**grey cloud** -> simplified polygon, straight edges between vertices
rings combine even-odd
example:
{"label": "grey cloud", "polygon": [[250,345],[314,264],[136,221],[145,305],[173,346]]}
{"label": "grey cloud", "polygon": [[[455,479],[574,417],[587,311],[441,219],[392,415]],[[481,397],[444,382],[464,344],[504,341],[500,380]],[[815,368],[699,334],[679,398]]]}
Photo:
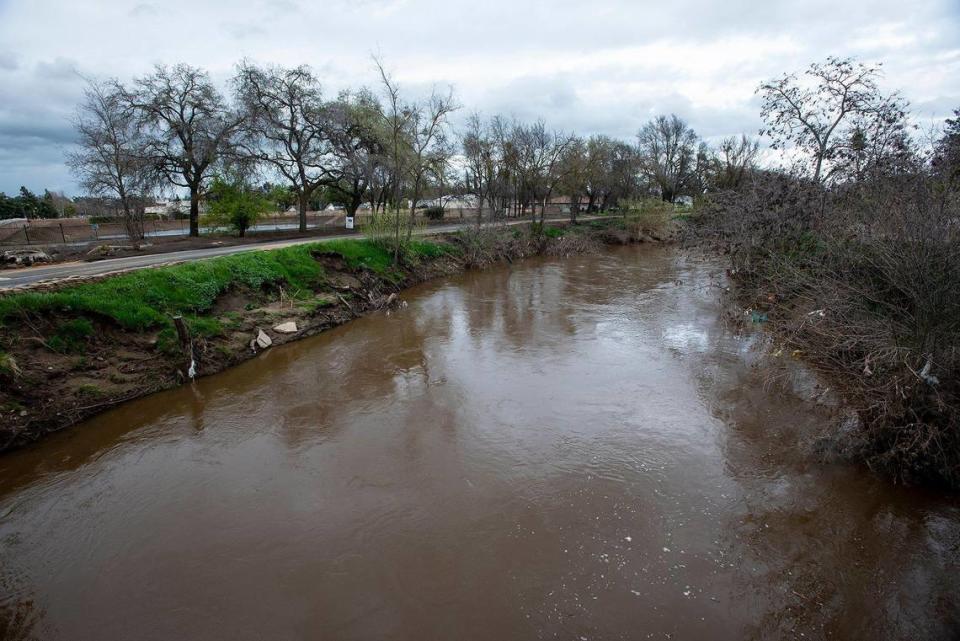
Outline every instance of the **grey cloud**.
{"label": "grey cloud", "polygon": [[72,144],[76,137],[73,127],[68,120],[54,117],[40,118],[25,118],[18,116],[13,116],[0,112],[0,147],[9,150],[17,150],[21,151],[33,148],[36,145],[53,145]]}
{"label": "grey cloud", "polygon": [[9,71],[16,71],[19,67],[18,57],[15,53],[7,51],[0,51],[0,70]]}
{"label": "grey cloud", "polygon": [[222,29],[236,39],[245,39],[266,34],[266,30],[258,24],[252,23],[228,23],[223,25]]}
{"label": "grey cloud", "polygon": [[886,62],[889,89],[901,88],[919,115],[946,117],[960,102],[960,9],[955,0],[917,0],[906,10],[901,0],[809,0],[803,3],[743,1],[673,0],[668,3],[640,3],[635,0],[484,0],[328,0],[322,3],[297,0],[236,0],[225,14],[222,5],[186,0],[101,0],[75,15],[60,11],[59,0],[6,3],[0,27],[0,72],[4,81],[4,99],[0,103],[0,190],[16,189],[22,181],[35,190],[70,183],[61,156],[72,140],[69,118],[81,95],[80,70],[89,75],[129,78],[148,72],[153,62],[186,62],[203,67],[224,87],[236,61],[245,55],[262,63],[310,64],[318,71],[328,96],[346,88],[377,85],[369,53],[381,51],[407,96],[419,96],[451,82],[465,108],[455,116],[459,122],[474,109],[529,119],[542,118],[552,127],[583,134],[604,133],[629,140],[653,114],[677,112],[708,140],[741,132],[756,133],[760,112],[752,89],[764,78],[801,68],[830,54],[855,54]]}
{"label": "grey cloud", "polygon": [[303,11],[300,3],[293,0],[266,0],[265,5],[268,11],[276,11],[292,13],[297,13]]}
{"label": "grey cloud", "polygon": [[41,61],[36,64],[35,71],[35,75],[44,79],[59,80],[73,80],[77,78],[79,73],[76,61],[61,57],[57,57],[51,62]]}
{"label": "grey cloud", "polygon": [[129,15],[135,18],[155,16],[160,12],[156,4],[150,3],[139,3],[130,10]]}

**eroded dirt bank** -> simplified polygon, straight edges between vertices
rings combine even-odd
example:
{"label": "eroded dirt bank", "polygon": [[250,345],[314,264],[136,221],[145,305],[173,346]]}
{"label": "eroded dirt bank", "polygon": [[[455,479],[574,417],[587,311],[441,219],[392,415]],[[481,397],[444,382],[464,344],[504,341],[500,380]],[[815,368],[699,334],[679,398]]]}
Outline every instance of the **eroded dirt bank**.
{"label": "eroded dirt bank", "polygon": [[[565,255],[594,251],[603,245],[657,240],[643,230],[614,220],[575,226],[554,226],[534,235],[529,228],[494,228],[448,235],[419,243],[410,257],[398,266],[385,264],[382,251],[363,240],[303,247],[317,267],[317,275],[297,279],[281,277],[250,278],[243,275],[251,267],[237,259],[227,267],[241,275],[232,280],[190,280],[144,296],[144,305],[165,315],[159,323],[129,320],[130,310],[116,310],[124,301],[110,301],[111,292],[102,290],[118,277],[97,278],[101,291],[77,293],[77,285],[45,287],[43,293],[0,297],[0,446],[0,451],[23,445],[124,402],[218,372],[250,358],[263,349],[316,334],[378,309],[402,304],[401,292],[406,288],[438,276],[540,254]],[[178,289],[216,289],[186,311],[173,303]],[[187,334],[179,334],[172,317],[181,315]],[[296,264],[290,268],[298,277],[305,267]],[[59,295],[55,302],[36,296]],[[176,266],[149,271],[178,270]]]}

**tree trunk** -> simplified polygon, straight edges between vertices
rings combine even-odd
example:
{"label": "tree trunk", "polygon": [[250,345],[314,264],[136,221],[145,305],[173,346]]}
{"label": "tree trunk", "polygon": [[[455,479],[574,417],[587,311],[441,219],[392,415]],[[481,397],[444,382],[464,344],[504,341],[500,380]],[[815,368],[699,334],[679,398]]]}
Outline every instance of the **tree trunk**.
{"label": "tree trunk", "polygon": [[821,152],[817,157],[814,176],[813,178],[814,182],[819,184],[822,169],[823,155]]}
{"label": "tree trunk", "polygon": [[199,185],[190,186],[190,202],[189,225],[190,229],[189,234],[192,237],[199,237],[199,199],[200,193]]}
{"label": "tree trunk", "polygon": [[307,231],[307,218],[308,196],[305,192],[301,191],[298,197],[299,228],[299,232],[303,233]]}
{"label": "tree trunk", "polygon": [[123,193],[120,198],[122,205],[124,218],[124,222],[128,237],[137,247],[143,239],[144,235],[143,227],[136,213],[131,211],[131,206],[128,197]]}
{"label": "tree trunk", "polygon": [[347,205],[347,215],[352,218],[356,217],[358,208],[360,210],[360,205],[363,201],[363,197],[360,193],[355,191],[351,197],[350,196],[350,201]]}

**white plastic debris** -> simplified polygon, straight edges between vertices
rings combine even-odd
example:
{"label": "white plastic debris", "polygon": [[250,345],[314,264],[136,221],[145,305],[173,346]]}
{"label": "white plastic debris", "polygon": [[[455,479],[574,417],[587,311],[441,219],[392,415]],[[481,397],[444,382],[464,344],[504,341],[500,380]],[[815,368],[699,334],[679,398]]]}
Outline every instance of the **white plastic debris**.
{"label": "white plastic debris", "polygon": [[295,321],[289,321],[277,325],[273,328],[276,332],[288,334],[295,333],[299,330]]}

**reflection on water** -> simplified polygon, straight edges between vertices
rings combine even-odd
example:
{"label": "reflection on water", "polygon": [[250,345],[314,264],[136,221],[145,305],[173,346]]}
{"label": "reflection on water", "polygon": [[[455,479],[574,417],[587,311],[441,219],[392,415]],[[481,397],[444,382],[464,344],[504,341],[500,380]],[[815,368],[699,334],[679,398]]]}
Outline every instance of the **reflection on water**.
{"label": "reflection on water", "polygon": [[956,500],[890,486],[853,466],[816,464],[796,455],[798,439],[832,417],[768,380],[751,336],[738,336],[720,322],[716,299],[722,269],[663,250],[624,249],[604,255],[527,263],[428,284],[410,293],[406,310],[368,317],[315,338],[268,351],[249,363],[191,386],[128,404],[34,447],[0,458],[0,636],[73,639],[322,639],[659,638],[951,638],[958,629],[957,562],[960,551],[960,513]]}

